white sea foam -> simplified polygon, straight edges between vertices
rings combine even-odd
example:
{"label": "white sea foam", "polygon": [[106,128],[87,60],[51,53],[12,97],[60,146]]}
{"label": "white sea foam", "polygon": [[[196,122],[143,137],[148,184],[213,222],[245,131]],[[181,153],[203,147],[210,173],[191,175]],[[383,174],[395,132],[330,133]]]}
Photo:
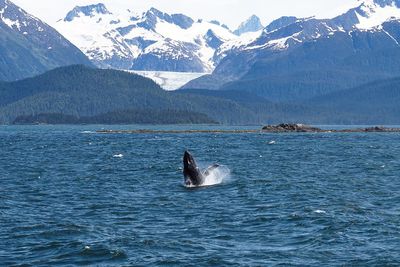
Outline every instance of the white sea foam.
{"label": "white sea foam", "polygon": [[313,212],[320,214],[326,214],[326,211],[322,210],[316,210]]}
{"label": "white sea foam", "polygon": [[112,156],[115,158],[122,158],[125,156],[122,154],[117,154]]}
{"label": "white sea foam", "polygon": [[201,186],[208,186],[217,185],[226,182],[230,179],[230,169],[227,167],[222,165],[217,168],[213,169],[214,170],[209,171],[209,175],[206,176],[205,183]]}

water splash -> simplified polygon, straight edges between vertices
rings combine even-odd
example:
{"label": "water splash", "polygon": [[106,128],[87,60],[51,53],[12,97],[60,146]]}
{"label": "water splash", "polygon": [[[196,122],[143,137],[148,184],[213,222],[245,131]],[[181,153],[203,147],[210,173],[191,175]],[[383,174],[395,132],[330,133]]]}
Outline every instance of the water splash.
{"label": "water splash", "polygon": [[231,178],[231,172],[230,170],[227,166],[221,165],[216,168],[211,170],[208,170],[208,174],[205,177],[205,181],[202,185],[198,186],[188,185],[183,184],[184,187],[189,188],[195,188],[213,186],[229,182]]}
{"label": "water splash", "polygon": [[229,181],[229,180],[231,177],[231,172],[229,168],[225,166],[221,165],[219,167],[209,171],[209,174],[205,177],[205,181],[203,185],[201,186],[209,186],[216,185]]}
{"label": "water splash", "polygon": [[[203,173],[205,180],[203,184],[199,185],[189,185],[183,184],[184,187],[189,188],[195,188],[212,186],[228,182],[231,178],[231,173],[230,169],[226,166],[222,165],[220,165],[216,168],[200,168],[203,169]],[[206,166],[208,165],[201,164],[200,162],[200,166]]]}

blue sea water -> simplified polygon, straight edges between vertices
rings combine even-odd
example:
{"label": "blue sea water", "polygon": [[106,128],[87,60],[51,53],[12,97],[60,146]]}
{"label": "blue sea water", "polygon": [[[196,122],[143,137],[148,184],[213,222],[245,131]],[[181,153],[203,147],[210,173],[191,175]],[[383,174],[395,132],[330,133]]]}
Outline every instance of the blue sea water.
{"label": "blue sea water", "polygon": [[[380,133],[267,134],[95,134],[96,129],[139,129],[145,126],[0,126],[0,266],[256,266],[369,266],[400,265],[400,135]],[[190,149],[202,166],[216,162],[228,166],[232,174],[223,184],[195,190],[184,188],[181,165],[184,149]],[[186,126],[153,126],[145,128],[182,129]]]}

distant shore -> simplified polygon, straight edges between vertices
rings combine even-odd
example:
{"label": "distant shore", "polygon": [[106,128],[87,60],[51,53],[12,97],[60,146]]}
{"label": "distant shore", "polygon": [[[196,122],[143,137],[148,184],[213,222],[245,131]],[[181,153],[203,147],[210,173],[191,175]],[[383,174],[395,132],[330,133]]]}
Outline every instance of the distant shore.
{"label": "distant shore", "polygon": [[102,130],[96,131],[97,133],[108,134],[161,134],[185,134],[204,133],[233,133],[231,134],[240,133],[256,133],[263,132],[260,130],[146,130],[142,129],[144,130]]}
{"label": "distant shore", "polygon": [[281,124],[277,125],[269,125],[262,128],[263,129],[255,130],[149,130],[145,129],[135,130],[100,130],[96,133],[107,134],[189,134],[204,133],[227,134],[256,133],[400,133],[400,128],[395,128],[381,127],[379,126],[363,128],[345,129],[323,129],[302,124]]}

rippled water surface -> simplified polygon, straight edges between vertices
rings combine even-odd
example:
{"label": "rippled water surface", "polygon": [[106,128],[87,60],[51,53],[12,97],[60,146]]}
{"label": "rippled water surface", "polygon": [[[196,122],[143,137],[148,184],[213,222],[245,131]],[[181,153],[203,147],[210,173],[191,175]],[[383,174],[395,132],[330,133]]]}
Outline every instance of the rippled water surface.
{"label": "rippled water surface", "polygon": [[[97,266],[280,266],[373,265],[400,265],[400,134],[366,134],[153,134],[123,134],[109,135],[92,133],[100,126],[0,126],[0,266],[52,266],[90,265]],[[231,178],[220,185],[199,189],[187,189],[182,186],[181,162],[184,149],[190,149],[203,167],[216,162],[228,166],[231,172]],[[133,126],[107,127],[102,128],[142,128]]]}

